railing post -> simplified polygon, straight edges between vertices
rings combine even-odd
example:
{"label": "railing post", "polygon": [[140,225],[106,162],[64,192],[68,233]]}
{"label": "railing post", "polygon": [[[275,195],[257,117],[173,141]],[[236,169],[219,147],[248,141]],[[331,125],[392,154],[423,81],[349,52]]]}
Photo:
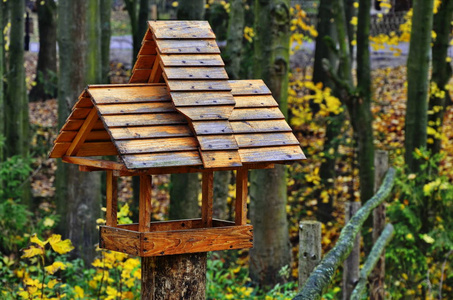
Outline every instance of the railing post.
{"label": "railing post", "polygon": [[[385,297],[384,283],[385,275],[385,250],[384,250],[370,277],[370,300],[383,300]],[[375,159],[374,163],[375,169],[375,193],[382,182],[386,173],[389,168],[389,159],[387,151],[377,150],[375,153]],[[374,245],[380,236],[386,225],[386,216],[385,203],[381,203],[373,212],[373,243]]]}
{"label": "railing post", "polygon": [[[350,254],[344,262],[343,279],[343,300],[349,300],[352,292],[355,286],[359,279],[360,257],[360,240],[361,236],[358,232],[354,241],[354,245]],[[352,216],[354,216],[361,206],[361,202],[346,202],[345,209],[345,224],[349,221]]]}
{"label": "railing post", "polygon": [[303,286],[310,274],[318,264],[321,260],[322,251],[321,242],[321,223],[316,221],[301,221],[299,225],[299,290]]}

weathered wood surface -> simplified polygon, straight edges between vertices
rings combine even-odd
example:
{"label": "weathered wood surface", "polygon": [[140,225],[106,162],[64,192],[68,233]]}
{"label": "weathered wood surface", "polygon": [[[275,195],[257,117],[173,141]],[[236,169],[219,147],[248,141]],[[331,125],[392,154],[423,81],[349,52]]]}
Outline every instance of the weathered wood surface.
{"label": "weathered wood surface", "polygon": [[124,165],[121,163],[115,162],[113,161],[96,159],[80,157],[70,156],[63,156],[62,159],[63,162],[81,165],[90,166],[102,169],[109,170],[120,170],[125,169]]}
{"label": "weathered wood surface", "polygon": [[247,208],[248,186],[248,169],[242,168],[237,170],[236,175],[236,189],[235,212],[235,224],[239,226],[239,225],[243,225],[247,224]]}
{"label": "weathered wood surface", "polygon": [[233,111],[234,107],[232,106],[225,106],[212,106],[208,107],[206,106],[184,107],[177,107],[177,110],[186,116],[193,121],[198,121],[221,120],[227,120]]}
{"label": "weathered wood surface", "polygon": [[232,89],[232,92],[233,96],[239,96],[244,95],[242,96],[253,95],[271,95],[271,91],[269,89],[262,80],[230,80],[229,82]]}
{"label": "weathered wood surface", "polygon": [[208,122],[192,122],[192,125],[197,135],[202,135],[223,134],[231,134],[233,133],[233,129],[231,127],[230,122],[226,121],[212,121]]}
{"label": "weathered wood surface", "polygon": [[202,174],[202,214],[201,212],[202,226],[205,227],[213,227],[213,188],[214,172],[206,172]]}
{"label": "weathered wood surface", "polygon": [[150,102],[148,103],[142,103],[120,104],[98,105],[97,104],[97,108],[102,115],[129,114],[138,114],[155,113],[176,112],[176,111],[171,102]]}
{"label": "weathered wood surface", "polygon": [[205,300],[206,286],[206,277],[207,257],[206,253],[197,253],[193,254],[187,254],[170,256],[142,258],[142,275],[141,300],[178,300],[182,299],[201,300]]}
{"label": "weathered wood surface", "polygon": [[[61,130],[64,131],[78,131],[82,126],[84,122],[84,120],[82,119],[73,119],[75,120],[68,119],[65,124],[62,128]],[[93,130],[97,130],[104,129],[104,125],[102,121],[101,120],[97,120],[94,125],[92,129]]]}
{"label": "weathered wood surface", "polygon": [[131,79],[130,77],[129,83],[133,84],[138,83],[147,83],[149,78],[151,74],[151,69],[134,69],[132,72]]}
{"label": "weathered wood surface", "polygon": [[101,116],[108,127],[125,127],[134,126],[157,125],[185,124],[188,123],[182,114],[176,113],[169,113],[161,114],[157,113],[155,114],[150,114],[132,115],[134,116],[126,115],[121,115]]}
{"label": "weathered wood surface", "polygon": [[[85,141],[109,141],[111,140],[110,136],[107,131],[102,129],[103,130],[91,130],[87,137],[86,137]],[[70,142],[74,139],[78,132],[79,131],[61,131],[56,140],[60,142]]]}
{"label": "weathered wood surface", "polygon": [[[355,238],[353,247],[349,255],[344,262],[343,267],[343,290],[342,288],[343,299],[350,299],[353,290],[359,278],[360,262],[360,243],[361,235],[362,234],[358,233]],[[345,223],[349,222],[349,221],[357,212],[361,206],[361,202],[347,202],[345,205]]]}
{"label": "weathered wood surface", "polygon": [[198,151],[184,151],[182,152],[156,153],[150,154],[124,155],[123,159],[127,168],[130,169],[157,168],[161,167],[192,166],[203,165]]}
{"label": "weathered wood surface", "polygon": [[170,92],[174,104],[178,107],[185,106],[204,106],[208,105],[212,107],[216,105],[235,105],[235,100],[230,92],[212,92],[208,93],[200,92]]}
{"label": "weathered wood surface", "polygon": [[150,76],[148,80],[148,83],[158,83],[160,80],[162,76],[162,74],[161,57],[159,54],[156,58],[152,67]]}
{"label": "weathered wood surface", "polygon": [[298,160],[305,159],[305,156],[299,146],[284,146],[280,147],[267,147],[259,148],[259,152],[254,148],[247,148],[239,149],[239,154],[243,163],[249,163],[267,161],[274,161],[276,162],[290,160]]}
{"label": "weathered wood surface", "polygon": [[229,150],[238,149],[238,145],[234,136],[232,135],[207,135],[203,136],[198,136],[197,139],[199,143],[201,150]]}
{"label": "weathered wood surface", "polygon": [[[89,156],[118,155],[118,151],[112,142],[85,142],[80,148],[76,154],[78,156]],[[55,143],[51,151],[50,158],[59,158],[65,155],[71,144],[72,143]]]}
{"label": "weathered wood surface", "polygon": [[91,100],[91,97],[88,96],[84,97],[81,96],[74,106],[74,108],[89,108],[93,107],[93,104]]}
{"label": "weathered wood surface", "polygon": [[315,269],[307,280],[301,291],[296,295],[295,300],[315,299],[321,299],[323,292],[328,286],[338,267],[349,254],[353,246],[353,242],[357,234],[361,229],[364,222],[369,216],[374,208],[376,207],[386,199],[392,190],[395,179],[396,172],[392,167],[387,173],[385,179],[378,192],[369,200],[361,208],[356,215],[355,214],[342,230],[339,238],[333,249],[327,253],[316,269]]}
{"label": "weathered wood surface", "polygon": [[151,208],[152,188],[152,176],[148,175],[140,176],[140,182],[139,205],[139,218],[138,231],[142,232],[146,232],[150,231],[151,216],[152,206]]}
{"label": "weathered wood surface", "polygon": [[253,133],[276,132],[292,132],[292,130],[288,124],[285,120],[259,120],[255,121],[235,121],[230,123],[233,130],[235,134],[244,133]]}
{"label": "weathered wood surface", "polygon": [[92,110],[91,108],[77,108],[75,107],[72,111],[70,115],[70,118],[73,119],[83,119],[87,117]]}
{"label": "weathered wood surface", "polygon": [[207,40],[159,40],[157,45],[160,53],[165,54],[202,54],[200,53],[206,54],[210,53],[211,54],[220,54],[220,49],[219,49],[215,40],[205,39]]}
{"label": "weathered wood surface", "polygon": [[95,86],[89,86],[89,92],[96,104],[123,103],[157,102],[171,101],[171,99],[166,86],[162,84],[148,84],[144,85],[117,86],[117,87],[113,86],[109,88],[102,88]]}
{"label": "weathered wood surface", "polygon": [[171,80],[180,79],[178,80],[184,79],[191,80],[189,79],[196,80],[194,79],[200,80],[223,79],[228,79],[228,76],[224,68],[220,67],[167,67],[164,71],[167,79]]}
{"label": "weathered wood surface", "polygon": [[258,96],[235,96],[234,99],[236,102],[236,108],[252,108],[273,107],[278,107],[278,104],[274,98],[270,95],[260,95]]}
{"label": "weathered wood surface", "polygon": [[231,167],[237,167],[242,166],[241,158],[236,150],[230,151],[223,150],[221,151],[202,151],[201,154],[202,161],[205,168],[210,168]]}
{"label": "weathered wood surface", "polygon": [[196,66],[201,67],[205,66],[216,67],[224,67],[224,63],[220,55],[216,54],[187,55],[167,54],[160,55],[164,67],[186,67],[192,66],[192,67]]}
{"label": "weathered wood surface", "polygon": [[[300,143],[295,136],[290,132],[285,133],[262,133],[256,134],[258,133],[244,134],[236,134],[235,138],[239,147],[243,148],[256,147],[276,146],[293,145],[300,145]],[[257,151],[261,151],[258,148]]]}
{"label": "weathered wood surface", "polygon": [[167,21],[163,22],[157,21],[149,21],[148,24],[153,34],[156,39],[215,39],[215,35],[210,27],[209,23],[206,21]]}
{"label": "weathered wood surface", "polygon": [[113,171],[110,170],[106,172],[106,226],[113,227],[117,227],[117,216],[118,206],[117,202],[118,194],[118,178],[113,175]]}
{"label": "weathered wood surface", "polygon": [[[173,220],[171,221],[156,221],[150,223],[150,232],[163,231],[183,230],[203,228],[203,223],[201,217],[196,219]],[[212,223],[212,227],[220,227],[235,226],[234,222],[216,219],[213,218]],[[118,228],[126,229],[127,230],[138,231],[138,223],[134,223],[132,224],[128,224],[118,225]],[[212,172],[211,170],[206,173]]]}
{"label": "weathered wood surface", "polygon": [[135,65],[134,68],[139,69],[151,69],[156,59],[156,55],[138,55],[138,57]]}
{"label": "weathered wood surface", "polygon": [[193,136],[193,133],[187,125],[178,125],[164,126],[147,126],[119,128],[111,128],[110,132],[112,136],[115,140],[139,139],[154,138],[163,138],[180,137],[184,137]]}
{"label": "weathered wood surface", "polygon": [[128,230],[111,227],[104,226],[100,226],[100,240],[99,247],[102,248],[138,256],[140,255],[141,243],[140,233],[136,231],[132,231]]}
{"label": "weathered wood surface", "polygon": [[[145,40],[142,42],[142,46],[138,54],[141,55],[154,55],[157,53],[156,42],[151,40]],[[133,67],[136,68],[136,66]]]}
{"label": "weathered wood surface", "polygon": [[284,119],[284,116],[278,107],[273,107],[265,109],[249,108],[239,109],[234,109],[230,117],[230,121],[247,120],[255,120],[278,119]]}
{"label": "weathered wood surface", "polygon": [[148,139],[126,140],[116,141],[116,146],[118,147],[120,154],[138,154],[143,153],[164,152],[187,151],[193,150],[197,150],[198,146],[198,143],[195,137],[179,137],[177,138],[170,138]]}
{"label": "weathered wood surface", "polygon": [[79,150],[87,137],[93,128],[95,124],[98,119],[98,116],[96,108],[92,108],[89,114],[85,120],[84,120],[83,124],[77,133],[66,153],[66,155],[71,156],[76,154]]}
{"label": "weathered wood surface", "polygon": [[229,85],[228,81],[224,80],[168,80],[167,82],[170,92],[177,91],[229,91],[232,89]]}
{"label": "weathered wood surface", "polygon": [[321,233],[322,233],[321,223],[316,221],[301,221],[299,224],[299,267],[298,286],[302,287],[312,272],[321,260],[322,250],[321,240],[322,241]]}

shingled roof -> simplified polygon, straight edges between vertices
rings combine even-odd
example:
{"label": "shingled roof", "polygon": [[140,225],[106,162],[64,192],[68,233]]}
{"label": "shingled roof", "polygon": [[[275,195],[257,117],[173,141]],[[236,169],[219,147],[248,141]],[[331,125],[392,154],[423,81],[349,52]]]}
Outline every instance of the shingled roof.
{"label": "shingled roof", "polygon": [[212,30],[206,21],[151,21],[143,42],[128,85],[90,85],[82,93],[71,114],[56,140],[50,156],[54,157],[118,155],[127,169],[185,166],[196,166],[206,168],[233,168],[248,164],[272,162],[281,163],[304,159],[304,154],[271,93],[262,80],[249,80],[229,81]]}

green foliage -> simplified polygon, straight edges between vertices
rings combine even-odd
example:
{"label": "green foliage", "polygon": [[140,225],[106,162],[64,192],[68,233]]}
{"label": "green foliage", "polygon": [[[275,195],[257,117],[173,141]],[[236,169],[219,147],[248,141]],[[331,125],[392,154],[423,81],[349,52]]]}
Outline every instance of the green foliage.
{"label": "green foliage", "polygon": [[0,203],[0,233],[0,250],[4,253],[17,252],[21,247],[25,246],[26,241],[24,238],[29,230],[30,228],[30,218],[32,214],[29,212],[27,206],[19,203],[18,200],[9,199]]}
{"label": "green foliage", "polygon": [[[453,216],[453,185],[445,175],[439,175],[438,168],[443,157],[438,154],[431,157],[429,151],[416,149],[413,157],[420,162],[421,172],[417,174],[408,174],[407,169],[401,169],[393,202],[389,205],[387,213],[390,221],[395,227],[395,237],[386,251],[386,271],[390,289],[390,293],[396,300],[408,296],[419,298],[432,297],[439,297],[440,290],[444,295],[451,292],[453,278],[443,277],[451,272],[452,267],[448,253],[453,249],[453,225],[450,221]],[[442,276],[445,285],[439,287]],[[445,271],[442,267],[445,262]]]}

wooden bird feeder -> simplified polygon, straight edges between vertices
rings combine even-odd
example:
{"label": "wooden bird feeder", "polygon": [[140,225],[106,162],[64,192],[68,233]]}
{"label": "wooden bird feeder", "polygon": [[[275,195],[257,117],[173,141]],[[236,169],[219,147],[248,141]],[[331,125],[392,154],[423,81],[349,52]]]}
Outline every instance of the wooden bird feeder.
{"label": "wooden bird feeder", "polygon": [[[253,226],[246,223],[247,176],[249,169],[259,169],[272,168],[275,163],[287,163],[305,158],[298,141],[292,132],[271,93],[262,80],[247,80],[229,81],[214,35],[208,23],[204,21],[150,21],[129,84],[115,85],[90,85],[83,91],[55,142],[50,157],[61,158],[65,162],[79,165],[81,171],[107,171],[106,226],[100,227],[100,247],[142,257],[203,252],[228,249],[251,248],[253,244]],[[202,206],[200,219],[180,220],[164,222],[151,222],[151,200],[152,174],[193,173],[202,173]],[[236,170],[236,201],[234,222],[212,219],[213,186],[213,171]],[[140,176],[139,224],[117,225],[117,180],[118,176]],[[117,161],[99,160],[95,156],[117,156]]]}

